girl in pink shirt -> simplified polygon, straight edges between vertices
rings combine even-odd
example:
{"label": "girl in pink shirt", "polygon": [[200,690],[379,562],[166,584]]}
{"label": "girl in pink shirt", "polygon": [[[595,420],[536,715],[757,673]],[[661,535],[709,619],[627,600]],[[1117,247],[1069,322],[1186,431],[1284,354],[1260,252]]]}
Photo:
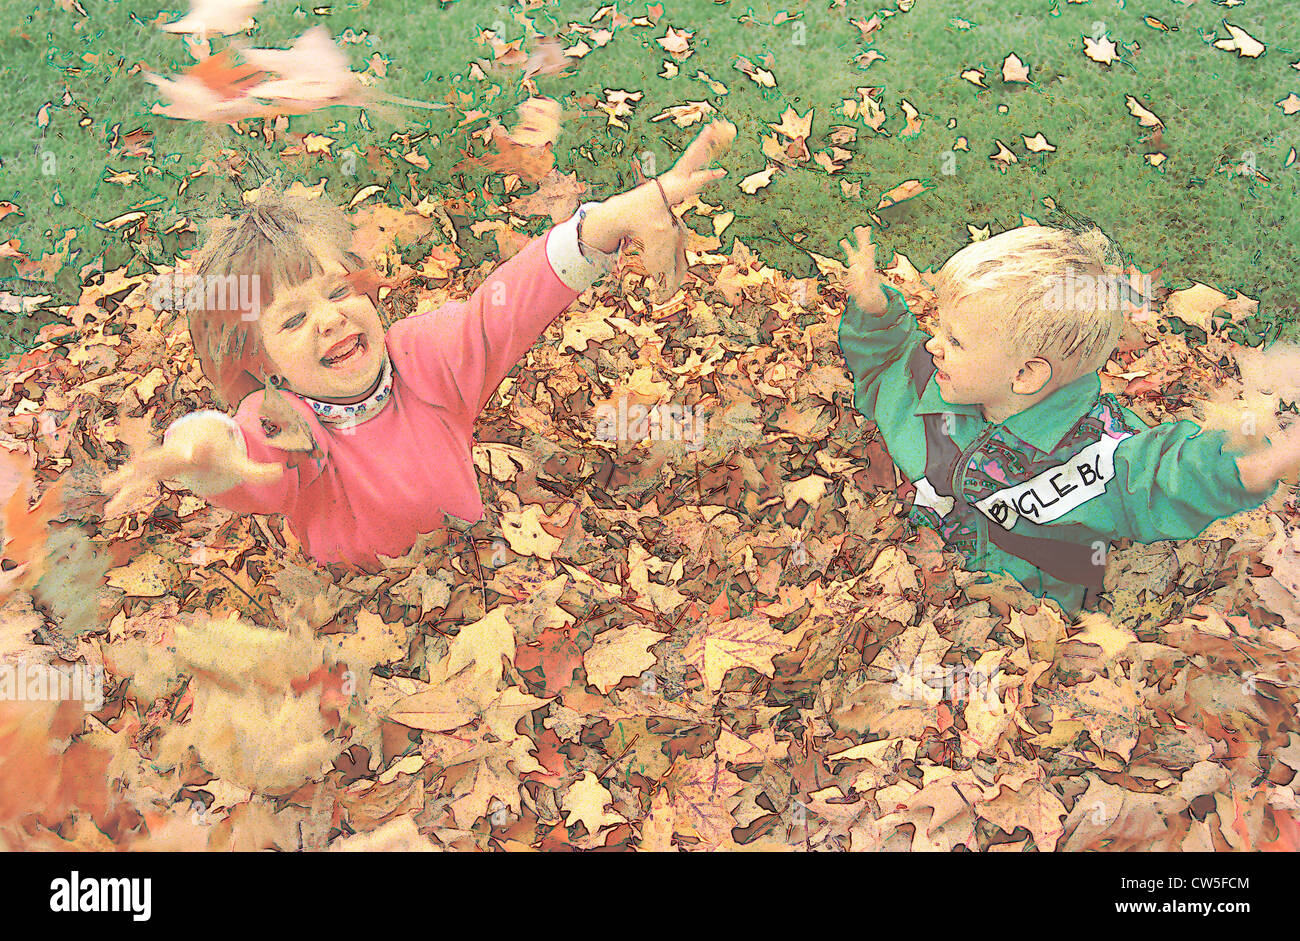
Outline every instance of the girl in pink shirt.
{"label": "girl in pink shirt", "polygon": [[350,226],[338,208],[316,203],[295,204],[265,193],[236,222],[220,226],[196,256],[199,281],[258,272],[258,285],[271,285],[251,310],[190,311],[190,331],[204,373],[227,402],[240,402],[234,418],[210,409],[188,414],[169,425],[161,446],[150,449],[103,480],[109,518],[161,479],[173,479],[216,504],[241,513],[283,513],[306,552],[322,563],[373,572],[380,566],[377,555],[402,556],[420,535],[442,526],[444,512],[472,523],[484,515],[471,455],[474,421],[503,378],[557,316],[612,266],[617,249],[630,237],[644,243],[648,255],[680,252],[679,224],[669,209],[726,173],[702,168],[730,143],[734,128],[717,121],[703,130],[668,174],[603,202],[584,204],[573,217],[535,238],[488,277],[467,300],[398,321],[385,332],[377,314],[375,293],[354,289],[361,260],[349,252]]}

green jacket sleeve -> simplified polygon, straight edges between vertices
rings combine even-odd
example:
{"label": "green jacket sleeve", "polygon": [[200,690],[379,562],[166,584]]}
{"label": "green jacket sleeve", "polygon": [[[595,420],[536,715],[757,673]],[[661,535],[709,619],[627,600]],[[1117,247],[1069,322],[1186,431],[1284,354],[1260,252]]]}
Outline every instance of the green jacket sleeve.
{"label": "green jacket sleeve", "polygon": [[[1166,539],[1188,539],[1197,536],[1214,521],[1256,507],[1267,499],[1271,491],[1251,492],[1242,485],[1235,459],[1238,453],[1228,449],[1226,432],[1205,430],[1192,421],[1183,420],[1150,426],[1121,441],[1114,452],[1114,478],[1108,483],[1104,493],[1070,514],[1069,520],[1085,523],[1101,534],[1113,538],[1128,538],[1143,543]],[[1136,415],[1129,416],[1140,426],[1141,422]]]}
{"label": "green jacket sleeve", "polygon": [[856,408],[870,417],[874,412],[879,385],[883,372],[912,348],[922,335],[899,290],[882,282],[881,287],[888,300],[886,311],[878,315],[866,314],[850,296],[839,326],[838,340],[853,381]]}

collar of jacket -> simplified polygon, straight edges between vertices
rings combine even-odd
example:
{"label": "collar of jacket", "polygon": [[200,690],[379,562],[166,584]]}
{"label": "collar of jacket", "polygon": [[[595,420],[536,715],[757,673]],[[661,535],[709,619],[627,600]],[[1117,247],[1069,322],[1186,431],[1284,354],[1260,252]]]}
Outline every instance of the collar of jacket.
{"label": "collar of jacket", "polygon": [[[1051,453],[1080,418],[1092,409],[1100,392],[1100,376],[1094,371],[1080,377],[1071,383],[1058,389],[1046,398],[1006,419],[1002,424],[1005,429],[1022,441],[1043,453]],[[932,375],[923,392],[915,414],[936,413],[948,413],[972,416],[983,421],[979,406],[947,403],[941,395]]]}

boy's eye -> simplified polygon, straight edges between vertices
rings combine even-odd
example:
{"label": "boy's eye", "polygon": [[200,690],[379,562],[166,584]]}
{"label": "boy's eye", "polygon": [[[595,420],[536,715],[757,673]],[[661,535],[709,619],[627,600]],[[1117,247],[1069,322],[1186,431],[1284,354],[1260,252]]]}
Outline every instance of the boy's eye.
{"label": "boy's eye", "polygon": [[301,324],[305,319],[305,313],[300,312],[284,322],[284,326],[287,328],[295,327]]}
{"label": "boy's eye", "polygon": [[351,292],[347,286],[343,285],[336,289],[329,297],[330,300],[337,301],[341,300],[348,296]]}

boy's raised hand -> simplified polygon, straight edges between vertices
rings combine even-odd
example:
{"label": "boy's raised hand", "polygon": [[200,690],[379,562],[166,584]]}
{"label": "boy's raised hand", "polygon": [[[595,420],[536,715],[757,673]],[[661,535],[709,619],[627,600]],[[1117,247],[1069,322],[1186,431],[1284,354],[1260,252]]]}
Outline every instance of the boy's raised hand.
{"label": "boy's raised hand", "polygon": [[1300,473],[1300,421],[1293,421],[1287,428],[1269,437],[1269,444],[1262,448],[1235,458],[1243,487],[1253,492],[1262,492],[1271,489],[1277,482],[1300,483],[1297,478]]}
{"label": "boy's raised hand", "polygon": [[195,420],[189,427],[179,428],[160,445],[148,448],[121,467],[101,480],[101,490],[112,495],[105,507],[104,519],[112,519],[140,495],[161,481],[182,474],[213,484],[212,493],[240,483],[267,484],[277,482],[284,470],[284,465],[277,463],[261,463],[250,460],[223,426]]}
{"label": "boy's raised hand", "polygon": [[860,244],[854,247],[848,239],[842,239],[840,244],[846,255],[848,266],[846,285],[849,294],[866,314],[883,314],[887,307],[887,299],[881,287],[882,279],[876,267],[876,249],[872,239],[872,229],[868,226],[856,226],[853,231],[853,236]]}

